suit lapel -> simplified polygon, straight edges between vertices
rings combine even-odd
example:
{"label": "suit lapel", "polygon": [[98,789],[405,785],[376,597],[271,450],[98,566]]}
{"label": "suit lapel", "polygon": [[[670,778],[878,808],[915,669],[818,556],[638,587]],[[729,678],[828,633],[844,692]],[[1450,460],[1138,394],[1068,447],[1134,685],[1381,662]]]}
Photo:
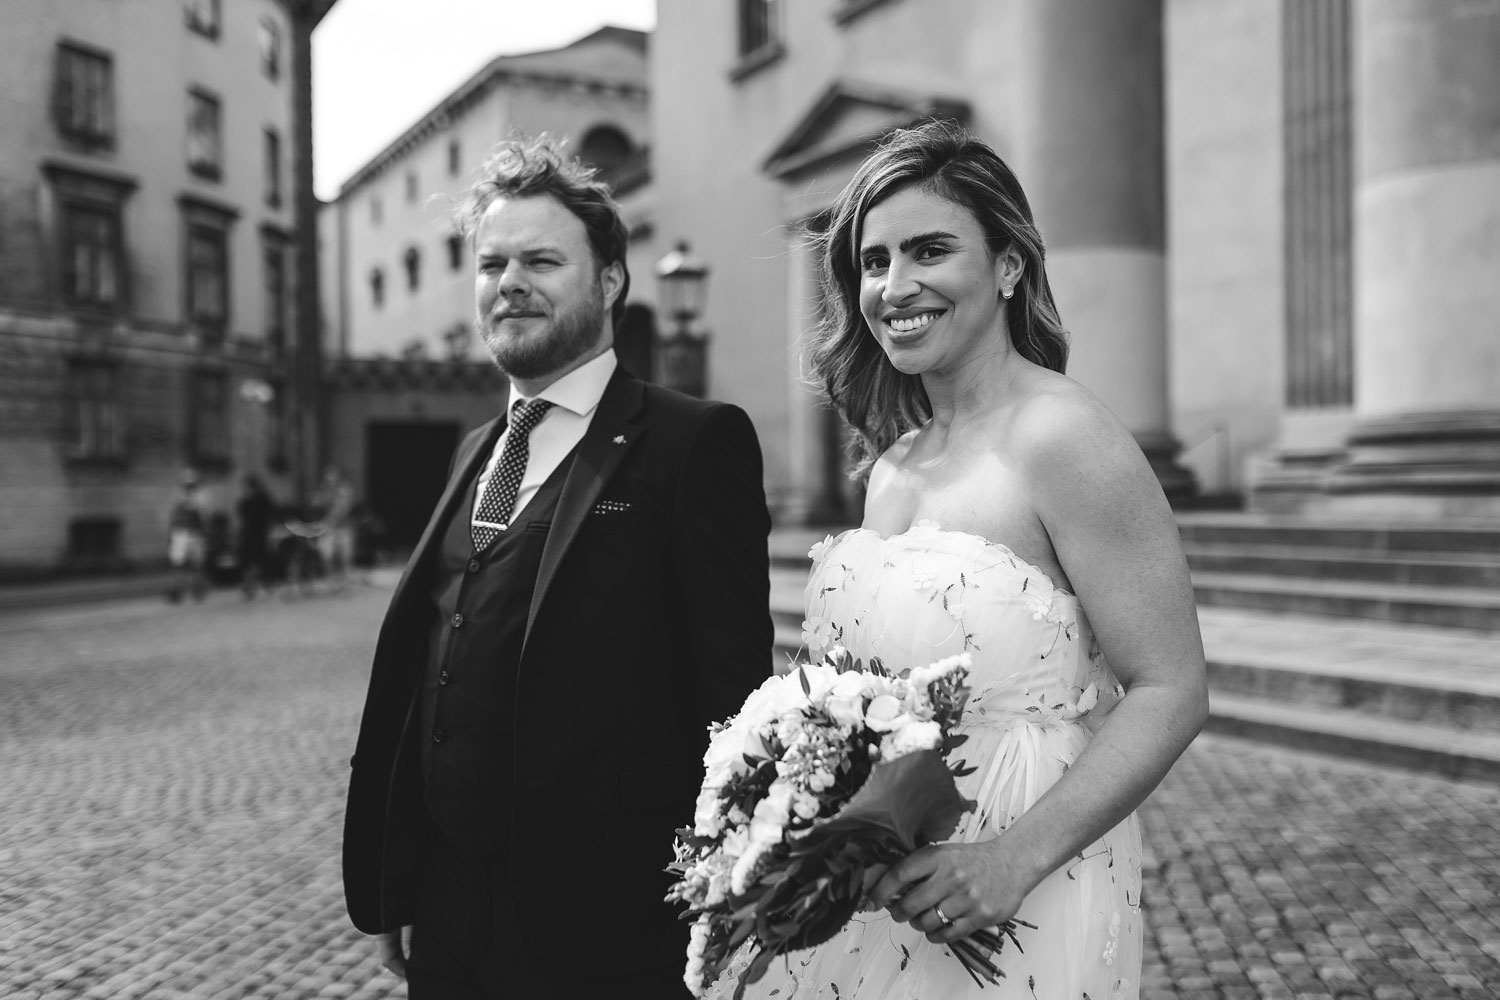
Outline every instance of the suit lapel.
{"label": "suit lapel", "polygon": [[467,495],[467,487],[474,479],[483,463],[491,453],[506,424],[504,412],[469,437],[468,447],[456,456],[453,472],[392,596],[391,607],[397,607],[418,567],[426,561],[432,548],[439,543],[440,527],[446,525],[455,513],[460,501]]}
{"label": "suit lapel", "polygon": [[617,368],[608,385],[585,435],[581,441],[558,500],[536,578],[525,634],[528,640],[539,610],[560,565],[599,495],[643,430],[639,417],[644,395],[642,382]]}

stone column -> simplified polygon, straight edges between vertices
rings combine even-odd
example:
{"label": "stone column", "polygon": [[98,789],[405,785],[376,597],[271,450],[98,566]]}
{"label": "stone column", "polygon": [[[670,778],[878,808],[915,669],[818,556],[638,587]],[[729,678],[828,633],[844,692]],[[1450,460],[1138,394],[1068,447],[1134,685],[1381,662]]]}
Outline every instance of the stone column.
{"label": "stone column", "polygon": [[1428,519],[1447,516],[1500,517],[1500,0],[1360,0],[1354,11],[1356,94],[1356,271],[1355,426],[1349,437],[1349,457],[1329,481],[1330,505],[1341,512]]}
{"label": "stone column", "polygon": [[788,481],[786,495],[777,513],[781,524],[830,524],[859,518],[859,511],[846,512],[839,487],[842,476],[842,460],[838,438],[839,419],[825,401],[821,390],[813,383],[804,358],[808,333],[818,320],[815,265],[806,234],[797,225],[788,242],[787,348],[788,396]]}
{"label": "stone column", "polygon": [[1021,61],[1013,162],[1048,246],[1048,271],[1064,324],[1073,335],[1069,374],[1100,396],[1134,433],[1170,497],[1195,491],[1191,473],[1175,461],[1180,447],[1170,431],[1166,330],[1163,45],[1162,0],[1022,0],[1017,9],[1017,32],[1005,52]]}

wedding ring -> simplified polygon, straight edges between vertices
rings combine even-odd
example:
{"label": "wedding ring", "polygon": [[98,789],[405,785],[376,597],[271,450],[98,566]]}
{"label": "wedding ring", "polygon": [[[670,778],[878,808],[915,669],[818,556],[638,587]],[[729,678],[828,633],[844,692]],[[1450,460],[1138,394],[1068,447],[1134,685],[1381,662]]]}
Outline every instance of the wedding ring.
{"label": "wedding ring", "polygon": [[941,923],[945,927],[949,927],[953,925],[954,921],[946,916],[946,914],[942,911],[940,906],[935,905],[932,910],[937,916]]}

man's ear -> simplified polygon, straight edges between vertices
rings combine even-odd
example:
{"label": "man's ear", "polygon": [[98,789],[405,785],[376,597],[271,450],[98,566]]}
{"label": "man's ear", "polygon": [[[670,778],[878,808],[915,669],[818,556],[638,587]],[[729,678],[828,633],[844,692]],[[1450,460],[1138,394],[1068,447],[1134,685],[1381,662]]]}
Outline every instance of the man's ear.
{"label": "man's ear", "polygon": [[600,282],[604,297],[604,313],[609,314],[624,285],[624,273],[623,268],[617,260],[606,265],[600,269]]}

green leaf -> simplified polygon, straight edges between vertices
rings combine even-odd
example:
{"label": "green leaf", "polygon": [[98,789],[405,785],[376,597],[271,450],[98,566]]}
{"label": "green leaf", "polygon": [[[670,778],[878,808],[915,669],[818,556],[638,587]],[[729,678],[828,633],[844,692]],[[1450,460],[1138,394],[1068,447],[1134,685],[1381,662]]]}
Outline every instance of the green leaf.
{"label": "green leaf", "polygon": [[798,842],[795,852],[799,854],[815,849],[823,843],[853,834],[868,834],[872,829],[888,831],[903,853],[908,853],[923,845],[944,839],[952,834],[962,814],[977,804],[960,796],[945,762],[937,751],[928,750],[914,753],[874,767],[865,783],[838,814],[827,820],[817,822]]}

